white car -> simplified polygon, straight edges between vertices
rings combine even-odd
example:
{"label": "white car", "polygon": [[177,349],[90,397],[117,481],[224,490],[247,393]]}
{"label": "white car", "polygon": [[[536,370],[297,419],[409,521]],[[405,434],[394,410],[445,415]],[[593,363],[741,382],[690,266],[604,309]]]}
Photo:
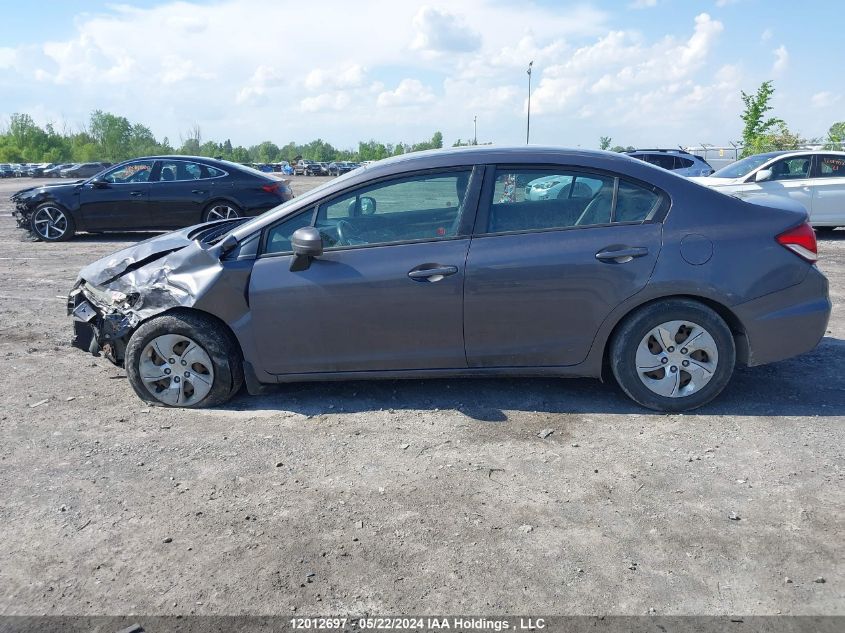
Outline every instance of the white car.
{"label": "white car", "polygon": [[592,198],[602,186],[602,182],[593,178],[585,177],[576,177],[574,185],[572,176],[566,175],[554,175],[538,178],[527,183],[524,192],[524,199],[532,201],[549,200],[568,198]]}
{"label": "white car", "polygon": [[706,177],[694,177],[689,179],[738,198],[748,198],[764,194],[791,198],[804,206],[814,227],[830,229],[845,225],[845,151],[804,151],[773,152],[755,155],[742,159],[723,168]]}

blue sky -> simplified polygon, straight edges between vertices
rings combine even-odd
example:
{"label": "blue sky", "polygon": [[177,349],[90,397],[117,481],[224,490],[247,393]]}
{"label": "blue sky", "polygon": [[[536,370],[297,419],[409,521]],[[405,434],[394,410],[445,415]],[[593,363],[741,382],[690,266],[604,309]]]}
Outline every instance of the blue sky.
{"label": "blue sky", "polygon": [[441,129],[447,142],[471,137],[473,116],[477,116],[479,140],[507,144],[524,142],[528,60],[535,59],[532,81],[532,142],[594,148],[603,134],[626,146],[666,146],[727,143],[740,137],[740,90],[752,91],[765,79],[775,80],[775,113],[807,137],[822,136],[832,122],[845,119],[838,26],[841,5],[838,1],[776,2],[772,0],[657,0],[504,2],[500,0],[405,1],[375,0],[322,0],[318,3],[255,0],[102,2],[95,0],[59,0],[52,2],[4,2],[0,44],[0,126],[13,112],[28,112],[39,122],[77,130],[95,108],[107,110],[146,124],[175,143],[196,123],[206,139],[230,139],[235,143],[306,141],[320,137],[344,148],[366,139],[413,142]]}

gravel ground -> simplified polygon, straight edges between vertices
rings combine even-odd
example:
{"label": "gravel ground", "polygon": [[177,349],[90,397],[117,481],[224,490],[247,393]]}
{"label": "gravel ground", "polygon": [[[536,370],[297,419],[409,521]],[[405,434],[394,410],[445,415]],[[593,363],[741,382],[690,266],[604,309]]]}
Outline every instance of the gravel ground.
{"label": "gravel ground", "polygon": [[[65,297],[80,267],[145,235],[85,236],[63,245],[26,242],[10,217],[9,193],[28,184],[26,180],[0,181],[0,498],[0,614],[317,614],[483,613],[614,614],[845,614],[843,447],[845,443],[845,230],[822,240],[820,266],[830,279],[834,311],[828,334],[815,351],[784,363],[739,371],[721,399],[693,415],[656,415],[635,407],[615,386],[591,380],[497,379],[295,384],[263,397],[240,396],[223,409],[194,411],[149,408],[134,396],[121,369],[69,347],[70,322],[65,315]],[[299,193],[323,179],[293,178]]]}

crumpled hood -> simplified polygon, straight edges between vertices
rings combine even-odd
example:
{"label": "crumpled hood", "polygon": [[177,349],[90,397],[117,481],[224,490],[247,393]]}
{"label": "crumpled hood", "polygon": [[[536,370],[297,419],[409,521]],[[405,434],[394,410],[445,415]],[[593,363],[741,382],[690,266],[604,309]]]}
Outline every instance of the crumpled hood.
{"label": "crumpled hood", "polygon": [[194,243],[188,236],[196,227],[190,227],[151,238],[111,254],[84,267],[78,276],[93,285],[101,285],[106,284],[124,274],[129,270],[134,270]]}

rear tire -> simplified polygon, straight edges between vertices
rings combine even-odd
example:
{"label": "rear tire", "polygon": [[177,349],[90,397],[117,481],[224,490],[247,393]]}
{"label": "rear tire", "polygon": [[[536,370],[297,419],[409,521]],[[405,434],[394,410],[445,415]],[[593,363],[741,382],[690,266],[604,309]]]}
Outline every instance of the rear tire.
{"label": "rear tire", "polygon": [[733,335],[724,320],[710,308],[692,300],[670,299],[645,306],[628,316],[613,336],[609,356],[612,372],[623,391],[633,400],[644,407],[665,412],[679,412],[698,408],[709,402],[723,390],[732,376],[736,357]]}
{"label": "rear tire", "polygon": [[173,407],[201,408],[218,406],[228,401],[240,390],[244,380],[242,361],[237,344],[230,332],[213,319],[197,312],[180,311],[152,318],[139,326],[132,335],[126,348],[125,367],[129,381],[138,396],[144,401],[159,405]]}
{"label": "rear tire", "polygon": [[217,200],[208,205],[202,215],[202,222],[215,221],[225,219],[233,219],[242,217],[242,212],[237,206],[230,202],[223,200]]}

